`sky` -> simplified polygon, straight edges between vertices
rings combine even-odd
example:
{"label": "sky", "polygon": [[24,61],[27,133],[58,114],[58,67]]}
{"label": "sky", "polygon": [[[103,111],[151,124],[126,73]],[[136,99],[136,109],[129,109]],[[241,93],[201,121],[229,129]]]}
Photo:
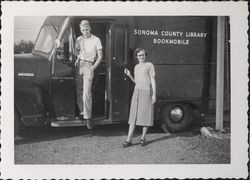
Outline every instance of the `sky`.
{"label": "sky", "polygon": [[41,26],[46,17],[47,16],[15,16],[14,21],[14,41],[15,43],[19,43],[22,40],[26,41],[30,41],[34,42],[35,41],[38,34]]}

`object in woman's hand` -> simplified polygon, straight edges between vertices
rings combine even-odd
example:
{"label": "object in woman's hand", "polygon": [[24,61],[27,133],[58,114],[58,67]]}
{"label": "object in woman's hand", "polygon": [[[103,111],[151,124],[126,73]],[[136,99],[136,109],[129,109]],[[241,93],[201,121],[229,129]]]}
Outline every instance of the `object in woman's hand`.
{"label": "object in woman's hand", "polygon": [[128,77],[130,75],[130,71],[126,68],[125,67],[124,72]]}

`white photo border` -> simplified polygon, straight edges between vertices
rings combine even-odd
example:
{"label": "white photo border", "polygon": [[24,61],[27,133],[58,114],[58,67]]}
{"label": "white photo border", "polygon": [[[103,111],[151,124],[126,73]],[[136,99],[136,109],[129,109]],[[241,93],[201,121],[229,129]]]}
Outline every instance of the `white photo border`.
{"label": "white photo border", "polygon": [[[1,61],[2,65],[1,70],[1,79],[2,77],[1,89],[2,93],[1,98],[1,160],[0,164],[1,178],[5,179],[9,178],[16,179],[20,178],[25,179],[67,179],[78,179],[83,178],[87,179],[116,178],[122,178],[126,179],[131,178],[198,178],[246,178],[248,175],[248,131],[247,126],[248,118],[247,114],[248,108],[247,98],[248,94],[248,37],[247,33],[248,25],[248,7],[247,2],[148,2],[144,1],[142,2],[2,2],[2,26],[1,33],[2,39],[1,48],[2,54]],[[121,16],[125,15],[134,16],[138,15],[143,16],[195,16],[230,16],[231,46],[231,164],[215,164],[211,165],[207,164],[185,165],[148,165],[14,165],[14,107],[14,64],[13,66],[14,20],[14,16],[46,16],[48,15],[84,15],[107,16],[114,15]]]}

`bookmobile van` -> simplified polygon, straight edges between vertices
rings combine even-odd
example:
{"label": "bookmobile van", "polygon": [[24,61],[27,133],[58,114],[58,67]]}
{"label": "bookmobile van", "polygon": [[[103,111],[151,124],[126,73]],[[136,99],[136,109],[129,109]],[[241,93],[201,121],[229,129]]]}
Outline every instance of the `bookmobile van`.
{"label": "bookmobile van", "polygon": [[[137,47],[145,48],[148,53],[147,60],[153,63],[156,71],[157,101],[154,107],[154,114],[155,124],[167,129],[172,132],[178,132],[184,130],[207,114],[214,111],[215,107],[216,93],[217,17],[213,16],[208,17],[204,16],[96,16],[75,17],[53,16],[46,19],[41,28],[32,52],[28,54],[14,54],[14,78],[15,135],[19,133],[25,126],[36,126],[49,125],[54,127],[77,126],[85,126],[76,117],[79,111],[76,102],[76,80],[79,76],[74,65],[76,59],[74,46],[76,38],[81,35],[79,25],[81,19],[89,19],[92,28],[91,32],[100,38],[103,46],[103,60],[96,70],[92,88],[93,102],[92,114],[95,125],[121,123],[127,123],[128,119],[131,98],[134,84],[124,75],[124,68],[128,68],[132,72],[135,65],[135,60],[133,56],[133,50]],[[225,16],[225,67],[224,110],[229,110],[230,102],[229,39],[229,19]],[[55,40],[60,40],[60,48],[55,45]]]}

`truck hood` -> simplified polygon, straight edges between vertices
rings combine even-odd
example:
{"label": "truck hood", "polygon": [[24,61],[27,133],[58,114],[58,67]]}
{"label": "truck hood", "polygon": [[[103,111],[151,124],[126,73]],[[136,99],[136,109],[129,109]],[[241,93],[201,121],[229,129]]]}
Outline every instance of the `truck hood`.
{"label": "truck hood", "polygon": [[15,78],[20,77],[36,77],[37,69],[37,65],[38,61],[47,61],[45,58],[35,54],[29,53],[27,54],[15,54],[14,57],[14,74]]}

